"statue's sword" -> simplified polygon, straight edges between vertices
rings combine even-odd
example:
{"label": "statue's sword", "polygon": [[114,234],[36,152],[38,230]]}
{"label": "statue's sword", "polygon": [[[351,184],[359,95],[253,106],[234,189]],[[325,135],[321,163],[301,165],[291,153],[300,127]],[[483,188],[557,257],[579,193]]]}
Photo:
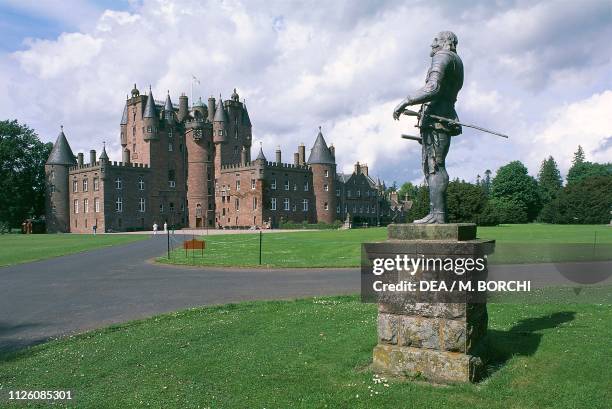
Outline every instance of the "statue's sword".
{"label": "statue's sword", "polygon": [[[454,125],[458,125],[475,129],[488,133],[496,135],[505,138],[509,138],[507,135],[497,132],[478,126],[470,124],[463,123],[449,118],[443,117],[436,115],[430,114],[426,116],[428,116],[439,121]],[[420,117],[420,113],[407,109],[403,111],[403,115]],[[402,138],[406,139],[415,140],[420,143],[422,142],[420,137],[413,136],[407,135],[402,135]]]}

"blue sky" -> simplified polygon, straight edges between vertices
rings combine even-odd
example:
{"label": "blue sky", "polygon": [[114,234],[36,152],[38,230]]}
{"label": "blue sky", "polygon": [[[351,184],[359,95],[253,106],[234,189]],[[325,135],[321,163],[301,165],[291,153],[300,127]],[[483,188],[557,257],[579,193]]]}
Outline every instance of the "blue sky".
{"label": "blue sky", "polygon": [[310,147],[321,124],[326,140],[336,146],[339,170],[349,171],[355,161],[367,162],[372,173],[388,182],[421,181],[418,145],[399,139],[399,134],[416,132],[408,118],[396,123],[391,117],[392,108],[404,97],[422,85],[429,62],[429,43],[438,30],[453,30],[459,37],[458,52],[466,66],[466,80],[456,106],[461,119],[510,134],[510,141],[469,130],[453,140],[448,159],[449,175],[472,181],[487,168],[494,170],[513,159],[522,160],[535,175],[541,160],[553,154],[564,173],[579,142],[591,161],[612,161],[612,61],[608,39],[612,37],[612,7],[610,1],[436,1],[263,1],[213,0],[63,1],[5,0],[0,5],[0,91],[11,97],[0,100],[0,118],[15,118],[33,127],[44,140],[54,140],[62,123],[74,152],[98,148],[106,141],[114,158],[119,158],[118,126],[125,97],[135,81],[143,91],[150,83],[157,98],[163,98],[168,89],[175,102],[181,92],[190,93],[190,77],[195,74],[202,82],[194,88],[195,97],[223,94],[227,98],[235,86],[249,105],[255,139],[270,156],[278,144],[288,159],[301,141]]}

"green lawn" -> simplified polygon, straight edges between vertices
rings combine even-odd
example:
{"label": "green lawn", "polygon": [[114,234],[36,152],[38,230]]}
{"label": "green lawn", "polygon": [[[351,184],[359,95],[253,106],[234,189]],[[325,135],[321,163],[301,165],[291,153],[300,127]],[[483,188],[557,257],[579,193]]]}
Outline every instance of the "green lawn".
{"label": "green lawn", "polygon": [[[492,263],[520,263],[565,261],[612,260],[612,228],[605,225],[560,225],[527,224],[523,225],[505,225],[493,227],[478,227],[479,238],[496,240],[496,252],[490,259]],[[263,235],[262,256],[262,265],[272,267],[354,267],[359,266],[361,243],[386,240],[386,228],[371,228],[367,229],[314,231],[268,234]],[[178,249],[171,253],[171,258],[161,257],[157,261],[167,263],[224,266],[257,266],[259,262],[259,238],[257,233],[252,235],[225,235],[204,237],[207,247],[202,258],[197,252],[186,257],[183,250]]]}
{"label": "green lawn", "polygon": [[[0,356],[0,406],[4,403],[9,390],[71,390],[75,400],[70,407],[87,408],[130,408],[139,407],[172,408],[452,408],[479,409],[610,408],[612,380],[607,374],[611,365],[612,311],[611,305],[541,304],[537,305],[501,304],[489,305],[489,376],[477,385],[435,386],[420,382],[400,382],[390,379],[377,383],[368,367],[376,340],[376,305],[360,303],[356,297],[332,297],[276,302],[252,302],[188,310],[112,327],[44,344],[9,355]],[[31,407],[48,407],[42,403],[30,403]]]}
{"label": "green lawn", "polygon": [[0,235],[0,267],[8,265],[40,260],[63,255],[70,254],[97,248],[127,243],[148,238],[146,235],[120,235],[100,234],[95,236],[91,235],[73,234],[35,234],[31,235],[13,234],[7,234],[5,235]]}

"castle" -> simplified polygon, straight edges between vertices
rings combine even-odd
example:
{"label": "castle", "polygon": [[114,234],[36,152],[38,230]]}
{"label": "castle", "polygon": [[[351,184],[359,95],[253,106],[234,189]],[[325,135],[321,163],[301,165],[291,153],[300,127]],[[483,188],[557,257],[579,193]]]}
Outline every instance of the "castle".
{"label": "castle", "polygon": [[246,105],[235,91],[228,100],[209,98],[206,105],[199,99],[189,110],[188,96],[180,95],[178,106],[173,104],[168,93],[164,103],[156,102],[150,88],[147,96],[141,95],[135,84],[125,104],[120,124],[122,162],[110,161],[104,146],[98,158],[95,150],[90,150],[89,163],[84,163],[83,153],[74,156],[62,128],[45,166],[46,180],[46,219],[48,232],[92,232],[94,225],[98,231],[124,231],[150,229],[154,223],[189,228],[274,228],[285,222],[329,223],[345,219],[348,213],[355,220],[375,226],[392,217],[391,208],[384,194],[384,185],[370,178],[367,165],[356,164],[353,174],[336,173],[335,147],[327,145],[320,128],[307,160],[305,144],[299,145],[291,163],[283,163],[280,148],[276,148],[274,161],[268,161],[261,147],[255,159],[251,160],[252,126]]}

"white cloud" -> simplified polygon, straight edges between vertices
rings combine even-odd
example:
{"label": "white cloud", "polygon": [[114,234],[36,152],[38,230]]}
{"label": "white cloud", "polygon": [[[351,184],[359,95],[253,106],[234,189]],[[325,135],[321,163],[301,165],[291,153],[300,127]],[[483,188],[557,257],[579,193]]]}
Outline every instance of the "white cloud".
{"label": "white cloud", "polygon": [[[390,113],[399,100],[424,83],[431,38],[439,29],[451,29],[459,35],[459,51],[466,67],[466,81],[457,104],[460,119],[511,134],[509,141],[468,129],[453,141],[448,160],[450,176],[474,180],[475,175],[517,159],[525,160],[534,174],[542,158],[551,153],[563,164],[571,159],[576,137],[559,136],[572,127],[591,142],[582,144],[594,160],[610,154],[609,150],[596,151],[605,121],[566,123],[568,112],[560,113],[558,107],[586,106],[593,94],[599,95],[599,104],[610,104],[606,91],[612,88],[609,59],[586,38],[609,38],[610,27],[601,16],[601,4],[594,2],[584,5],[568,2],[535,4],[478,2],[472,6],[442,3],[431,6],[421,3],[332,1],[314,3],[246,1],[148,0],[130,3],[130,11],[106,10],[81,25],[79,32],[63,33],[54,40],[30,40],[21,52],[0,56],[0,91],[12,98],[0,101],[0,118],[17,118],[35,128],[44,140],[54,140],[62,123],[75,152],[100,147],[104,139],[112,155],[119,152],[118,125],[125,97],[135,81],[143,93],[150,83],[158,99],[169,90],[175,102],[182,91],[189,94],[191,75],[197,75],[202,84],[194,87],[194,97],[223,94],[226,99],[235,86],[247,100],[256,140],[261,140],[269,156],[278,144],[288,162],[300,141],[311,147],[320,124],[328,141],[336,144],[339,169],[350,170],[356,160],[369,163],[371,172],[389,181],[420,180],[420,156],[418,144],[400,139],[399,134],[417,132],[406,119],[395,123]],[[58,2],[58,11],[48,7],[40,13],[70,13]],[[605,109],[594,103],[590,109]]]}

